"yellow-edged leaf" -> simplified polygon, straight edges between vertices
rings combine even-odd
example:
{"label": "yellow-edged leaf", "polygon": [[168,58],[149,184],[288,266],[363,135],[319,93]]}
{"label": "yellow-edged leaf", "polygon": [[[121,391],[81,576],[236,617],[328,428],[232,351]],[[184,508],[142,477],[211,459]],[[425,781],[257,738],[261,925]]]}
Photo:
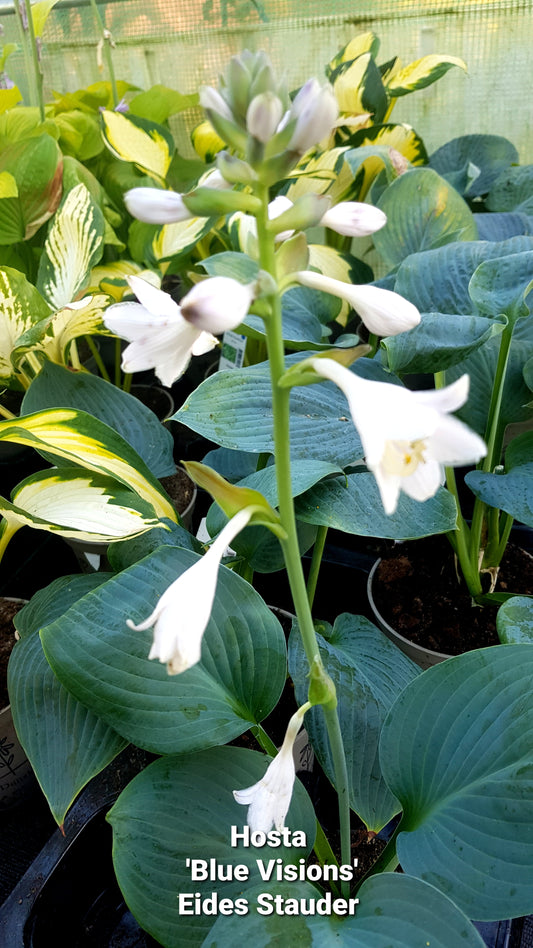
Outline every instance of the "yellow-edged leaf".
{"label": "yellow-edged leaf", "polygon": [[173,155],[172,139],[168,132],[161,127],[140,118],[133,120],[119,112],[105,110],[101,113],[104,126],[104,138],[109,148],[117,158],[134,163],[143,170],[155,175],[160,179],[164,179],[169,168]]}
{"label": "yellow-edged leaf", "polygon": [[131,491],[125,490],[116,480],[96,474],[87,474],[76,468],[62,468],[38,472],[19,484],[12,493],[13,506],[24,513],[34,527],[60,533],[66,537],[97,542],[112,541],[136,536],[160,524],[152,507]]}
{"label": "yellow-edged leaf", "polygon": [[65,307],[34,325],[18,339],[12,355],[12,362],[16,367],[27,351],[37,352],[41,350],[49,361],[63,365],[67,364],[69,346],[73,340],[82,336],[95,334],[112,335],[103,322],[103,314],[109,303],[109,297],[103,294],[87,297],[85,306]]}
{"label": "yellow-edged leaf", "polygon": [[[309,247],[309,269],[315,269],[328,276],[346,283],[351,283],[351,264],[348,257],[334,248],[328,246],[317,244],[311,244]],[[344,325],[351,310],[351,306],[348,302],[343,300],[338,316],[336,317],[336,321]]]}
{"label": "yellow-edged leaf", "polygon": [[344,162],[344,154],[348,149],[344,147],[330,148],[325,152],[311,159],[305,163],[301,163],[296,170],[296,179],[290,185],[287,191],[287,197],[293,202],[298,198],[310,192],[331,195],[335,201],[339,200],[339,193],[344,194],[352,179],[351,172]]}
{"label": "yellow-edged leaf", "polygon": [[89,285],[87,289],[87,293],[96,293],[100,291],[112,297],[114,302],[120,302],[126,292],[131,293],[126,277],[130,275],[141,275],[143,271],[140,265],[130,260],[120,260],[94,267],[91,273]]}
{"label": "yellow-edged leaf", "polygon": [[370,53],[364,53],[351,63],[348,68],[340,72],[333,82],[333,87],[340,111],[349,114],[360,114],[366,111],[362,99],[365,83],[365,79],[372,57]]}
{"label": "yellow-edged leaf", "polygon": [[194,149],[200,158],[208,164],[212,162],[220,151],[226,148],[226,144],[220,136],[215,131],[210,123],[206,120],[195,127],[191,133],[191,141]]}
{"label": "yellow-edged leaf", "polygon": [[328,75],[338,67],[342,62],[349,62],[366,53],[371,53],[375,58],[379,50],[380,42],[377,36],[373,32],[369,31],[357,35],[331,60],[326,70]]}
{"label": "yellow-edged leaf", "polygon": [[457,57],[432,54],[414,61],[397,72],[388,80],[386,88],[390,96],[396,97],[407,94],[417,89],[425,88],[440,78],[451,68],[458,67],[466,71],[467,67],[463,60]]}
{"label": "yellow-edged leaf", "polygon": [[114,430],[96,418],[82,411],[62,408],[45,410],[21,417],[0,422],[0,441],[5,440],[29,446],[101,474],[112,477],[136,493],[153,507],[158,517],[167,518],[177,522],[177,514],[158,482],[133,448]]}
{"label": "yellow-edged leaf", "polygon": [[28,282],[23,274],[16,270],[7,267],[0,269],[0,382],[9,384],[16,380],[17,374],[12,365],[11,357],[19,337],[50,313],[50,309],[33,285]]}
{"label": "yellow-edged leaf", "polygon": [[164,225],[153,240],[152,248],[156,260],[164,260],[192,250],[199,240],[211,230],[214,223],[214,218],[196,217],[183,221]]}
{"label": "yellow-edged leaf", "polygon": [[42,294],[57,311],[74,300],[88,284],[92,267],[98,262],[103,251],[104,241],[104,220],[101,212],[84,184],[80,183],[70,190],[64,202],[56,214],[47,238],[39,266],[37,285]]}

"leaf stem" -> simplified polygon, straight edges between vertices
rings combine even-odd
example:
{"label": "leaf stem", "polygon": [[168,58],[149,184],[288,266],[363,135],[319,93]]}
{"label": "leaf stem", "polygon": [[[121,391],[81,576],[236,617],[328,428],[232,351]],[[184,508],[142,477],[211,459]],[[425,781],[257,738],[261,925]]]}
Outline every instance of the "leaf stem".
{"label": "leaf stem", "polygon": [[317,535],[315,540],[307,582],[307,595],[310,609],[312,610],[320,569],[328,531],[328,527],[323,525],[318,528]]}
{"label": "leaf stem", "polygon": [[103,52],[106,61],[112,92],[113,108],[116,108],[119,103],[118,93],[112,57],[111,46],[111,35],[105,26],[99,11],[96,0],[90,0],[90,4],[100,33]]}

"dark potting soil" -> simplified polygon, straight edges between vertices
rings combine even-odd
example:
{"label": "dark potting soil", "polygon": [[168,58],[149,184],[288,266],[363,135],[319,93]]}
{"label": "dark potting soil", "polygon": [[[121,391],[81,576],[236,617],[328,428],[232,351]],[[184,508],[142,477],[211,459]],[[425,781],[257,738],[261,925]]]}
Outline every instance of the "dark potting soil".
{"label": "dark potting soil", "polygon": [[175,474],[160,479],[160,483],[172,502],[178,513],[181,514],[187,509],[192,499],[194,491],[194,485],[187,473],[183,468],[178,467]]}
{"label": "dark potting soil", "polygon": [[9,699],[7,689],[7,667],[10,655],[15,643],[13,619],[17,612],[22,608],[25,603],[20,601],[12,601],[6,598],[0,598],[0,709],[6,707],[9,703]]}
{"label": "dark potting soil", "polygon": [[[375,576],[372,591],[375,603],[381,615],[397,632],[417,645],[451,655],[456,655],[472,649],[499,644],[496,628],[496,616],[499,606],[479,606],[473,603],[464,582],[458,582],[453,553],[448,540],[441,535],[399,545],[382,559]],[[533,557],[518,546],[509,543],[499,571],[495,592],[533,593]]]}

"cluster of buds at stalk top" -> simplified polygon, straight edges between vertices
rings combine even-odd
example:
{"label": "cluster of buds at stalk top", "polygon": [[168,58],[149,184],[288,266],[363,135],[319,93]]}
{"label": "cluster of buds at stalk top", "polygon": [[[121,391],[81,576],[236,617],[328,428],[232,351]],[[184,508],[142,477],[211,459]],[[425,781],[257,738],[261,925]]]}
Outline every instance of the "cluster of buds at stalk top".
{"label": "cluster of buds at stalk top", "polygon": [[252,53],[247,50],[231,59],[225,74],[221,76],[219,90],[207,85],[200,89],[200,101],[213,128],[239,158],[240,165],[231,162],[225,153],[218,164],[221,174],[233,183],[254,173],[267,183],[277,180],[296,164],[302,155],[330,134],[338,118],[338,105],[331,84],[312,78],[306,82],[291,101],[284,82],[277,79],[270,61],[264,52]]}

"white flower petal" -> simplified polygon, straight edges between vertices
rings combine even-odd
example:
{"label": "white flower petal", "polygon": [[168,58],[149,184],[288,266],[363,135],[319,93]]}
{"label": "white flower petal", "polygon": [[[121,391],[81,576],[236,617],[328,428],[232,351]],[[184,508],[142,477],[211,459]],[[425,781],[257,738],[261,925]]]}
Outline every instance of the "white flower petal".
{"label": "white flower petal", "polygon": [[192,217],[191,213],[187,210],[180,194],[155,188],[139,187],[127,191],[124,195],[124,202],[130,214],[140,221],[151,224],[166,224],[186,220]]}
{"label": "white flower petal", "polygon": [[327,227],[344,236],[367,236],[382,228],[387,223],[387,217],[381,210],[374,206],[360,202],[341,202],[328,210],[321,219],[321,225]]}
{"label": "white flower petal", "polygon": [[476,463],[486,455],[486,445],[481,437],[458,419],[443,414],[439,420],[439,424],[429,442],[429,448],[431,457],[440,462],[452,466],[461,466]]}
{"label": "white flower petal", "polygon": [[146,280],[134,275],[131,275],[126,277],[128,283],[138,300],[150,313],[159,317],[167,317],[174,318],[179,317],[180,311],[178,304],[171,298],[169,294],[154,286]]}
{"label": "white flower petal", "polygon": [[254,288],[252,284],[245,285],[231,278],[221,276],[209,278],[195,285],[183,299],[181,303],[181,312],[184,318],[193,324],[196,328],[204,330],[216,335],[228,330],[236,328],[245,318],[254,296]]}
{"label": "white flower petal", "polygon": [[319,82],[314,78],[307,81],[297,94],[291,106],[291,119],[296,117],[296,126],[288,147],[288,151],[295,151],[303,154],[310,148],[320,142],[325,136],[329,135],[338,117],[338,104],[332,87],[329,83],[324,86],[320,86]]}
{"label": "white flower petal", "polygon": [[415,471],[409,476],[402,479],[401,489],[413,499],[422,502],[435,495],[440,486],[444,483],[445,477],[444,467],[436,461],[428,458],[424,463],[418,465]]}
{"label": "white flower petal", "polygon": [[469,376],[464,374],[453,383],[443,388],[424,391],[418,391],[414,393],[418,403],[426,405],[435,409],[440,412],[450,412],[455,411],[464,405],[467,401],[469,390]]}
{"label": "white flower petal", "polygon": [[395,335],[415,327],[420,321],[420,313],[414,305],[395,292],[371,285],[351,285],[313,271],[299,271],[294,276],[302,285],[321,290],[348,301],[357,312],[371,333],[381,336]]}

